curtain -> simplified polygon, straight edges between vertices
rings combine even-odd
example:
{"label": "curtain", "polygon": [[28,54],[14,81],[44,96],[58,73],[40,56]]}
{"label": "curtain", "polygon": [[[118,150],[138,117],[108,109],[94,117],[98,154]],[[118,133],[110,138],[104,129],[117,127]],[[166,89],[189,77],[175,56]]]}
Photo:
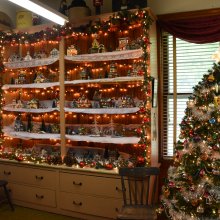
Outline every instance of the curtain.
{"label": "curtain", "polygon": [[208,10],[198,13],[193,12],[181,13],[182,17],[175,14],[171,14],[168,16],[158,16],[158,25],[164,30],[171,34],[175,37],[193,43],[197,43],[201,44],[204,43],[208,43],[220,41],[220,11],[219,9],[214,11],[212,10]]}

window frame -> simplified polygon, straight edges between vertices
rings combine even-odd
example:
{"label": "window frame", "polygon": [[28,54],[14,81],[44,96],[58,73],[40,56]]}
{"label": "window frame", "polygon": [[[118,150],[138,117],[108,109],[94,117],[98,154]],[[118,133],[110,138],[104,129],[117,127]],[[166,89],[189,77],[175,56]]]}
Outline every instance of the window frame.
{"label": "window frame", "polygon": [[[160,91],[159,95],[162,102],[159,102],[160,122],[159,120],[160,132],[160,137],[159,141],[160,151],[160,160],[162,160],[173,159],[173,155],[169,157],[168,135],[168,128],[167,128],[169,117],[164,115],[166,112],[169,113],[168,107],[169,105],[168,103],[169,98],[170,96],[170,100],[173,95],[173,100],[174,106],[177,106],[177,101],[182,99],[183,97],[185,100],[185,104],[188,99],[188,97],[193,93],[185,93],[187,92],[178,93],[177,88],[177,69],[178,65],[177,56],[177,45],[176,40],[180,40],[166,33],[168,37],[169,36],[173,38],[173,52],[172,50],[173,56],[173,70],[169,71],[174,74],[173,75],[173,92],[169,92],[169,89],[168,82],[165,86],[164,81],[164,80],[168,80],[169,69],[168,66],[169,66],[168,61],[166,64],[168,65],[165,69],[164,66],[164,56],[168,56],[169,49],[168,46],[164,47],[163,43],[164,39],[164,33],[161,33],[160,38],[161,36],[160,43],[160,68],[159,68],[161,73],[160,76]],[[180,128],[179,123],[181,122],[177,122],[177,107],[173,107],[173,118],[174,116],[173,124],[173,154],[176,142],[174,140],[178,140],[178,137],[180,132]],[[201,80],[203,74],[207,73],[208,69],[204,69],[206,70],[201,74]],[[218,46],[216,50],[218,49],[219,45],[219,42],[216,42]],[[165,101],[164,97],[166,96],[168,97]],[[167,45],[168,45],[168,39],[167,41]],[[211,69],[211,64],[209,69]],[[214,63],[213,59],[212,63]],[[168,57],[167,60],[169,60]],[[188,43],[191,44],[193,43]],[[211,62],[211,58],[210,61]]]}

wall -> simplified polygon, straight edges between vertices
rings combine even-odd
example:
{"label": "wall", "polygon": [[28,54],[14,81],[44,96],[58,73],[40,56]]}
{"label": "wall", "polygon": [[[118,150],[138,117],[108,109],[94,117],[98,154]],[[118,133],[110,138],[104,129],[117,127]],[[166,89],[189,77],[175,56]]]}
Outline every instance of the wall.
{"label": "wall", "polygon": [[[177,0],[148,0],[148,6],[151,8],[155,15],[160,14],[173,13],[177,12],[192,11],[206,9],[216,8],[220,8],[220,1],[218,0],[181,0],[183,1]],[[16,15],[16,11],[20,10],[12,3],[10,3],[6,0],[1,0],[0,8],[0,12],[1,11],[5,12],[11,19],[15,27]],[[60,1],[62,0],[39,0],[42,2],[57,10],[59,9]],[[101,13],[106,13],[111,12],[112,7],[111,0],[103,0],[104,4],[101,8]],[[87,7],[88,6],[91,10],[93,15],[95,14],[93,4],[93,0],[86,0]],[[73,0],[67,0],[67,4],[70,5],[72,1]]]}
{"label": "wall", "polygon": [[192,11],[205,9],[220,8],[220,1],[218,0],[174,0],[148,0],[148,4],[149,6],[156,15],[161,14],[173,13],[178,12]]}

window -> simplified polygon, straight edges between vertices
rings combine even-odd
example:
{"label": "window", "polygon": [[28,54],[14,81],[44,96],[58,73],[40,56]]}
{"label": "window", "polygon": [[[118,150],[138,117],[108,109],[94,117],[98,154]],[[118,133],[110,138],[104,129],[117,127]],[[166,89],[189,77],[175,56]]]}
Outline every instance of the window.
{"label": "window", "polygon": [[204,74],[207,74],[207,71],[212,68],[214,61],[211,57],[216,52],[219,47],[219,43],[199,44],[194,44],[175,38],[165,32],[162,37],[162,48],[163,58],[162,62],[163,76],[163,111],[162,118],[163,124],[162,147],[163,145],[162,153],[164,157],[168,157],[173,156],[174,145],[178,139],[180,131],[179,125],[184,115],[184,111],[186,107],[186,102],[193,91],[193,86],[197,85],[202,78]]}

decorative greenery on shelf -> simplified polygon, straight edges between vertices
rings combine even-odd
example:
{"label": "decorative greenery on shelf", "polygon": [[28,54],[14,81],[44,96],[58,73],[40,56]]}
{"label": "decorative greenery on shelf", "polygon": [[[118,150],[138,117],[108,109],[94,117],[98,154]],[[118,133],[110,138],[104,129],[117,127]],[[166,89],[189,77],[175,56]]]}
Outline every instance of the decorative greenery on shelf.
{"label": "decorative greenery on shelf", "polygon": [[[19,33],[3,32],[0,33],[0,43],[3,49],[6,44],[10,44],[14,45],[19,44],[35,43],[43,41],[59,41],[63,37],[68,38],[75,35],[82,35],[80,36],[89,35],[100,31],[109,32],[116,32],[122,30],[127,30],[131,27],[142,27],[143,31],[143,35],[141,37],[141,46],[143,51],[142,62],[142,72],[138,74],[145,76],[144,78],[142,90],[145,96],[145,101],[139,112],[143,118],[141,127],[136,131],[140,136],[140,140],[137,146],[143,153],[142,155],[135,156],[136,163],[135,161],[136,166],[150,166],[150,134],[148,134],[150,129],[150,114],[151,92],[151,78],[149,70],[149,60],[150,56],[149,47],[150,43],[149,36],[149,31],[150,27],[153,22],[152,18],[147,10],[142,9],[135,11],[124,11],[118,12],[114,14],[106,21],[99,20],[94,23],[83,26],[79,28],[72,27],[70,23],[68,23],[64,26],[55,26],[52,28],[48,28],[45,30],[31,34],[26,32],[25,33],[17,32]],[[0,127],[0,132],[2,129],[2,124]],[[0,96],[2,96],[2,92],[0,92]],[[0,104],[0,111],[2,106]]]}

